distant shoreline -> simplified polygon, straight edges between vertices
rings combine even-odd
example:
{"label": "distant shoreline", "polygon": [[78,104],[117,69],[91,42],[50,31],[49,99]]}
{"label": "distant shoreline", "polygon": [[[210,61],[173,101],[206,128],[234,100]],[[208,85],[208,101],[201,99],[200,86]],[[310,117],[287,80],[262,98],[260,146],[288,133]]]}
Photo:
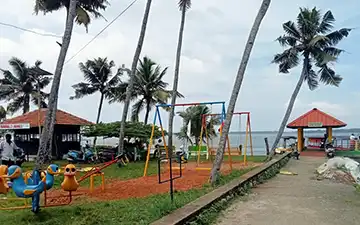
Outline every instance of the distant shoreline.
{"label": "distant shoreline", "polygon": [[[360,128],[350,128],[348,129],[334,129],[334,132],[341,132],[356,133],[360,133]],[[324,132],[324,129],[308,129],[303,131],[306,133],[315,133]],[[252,131],[252,133],[263,134],[276,133],[279,131]],[[229,133],[235,134],[238,133],[245,133],[245,131],[230,131]],[[288,131],[284,131],[284,133],[294,133],[298,132],[294,129],[295,130]]]}

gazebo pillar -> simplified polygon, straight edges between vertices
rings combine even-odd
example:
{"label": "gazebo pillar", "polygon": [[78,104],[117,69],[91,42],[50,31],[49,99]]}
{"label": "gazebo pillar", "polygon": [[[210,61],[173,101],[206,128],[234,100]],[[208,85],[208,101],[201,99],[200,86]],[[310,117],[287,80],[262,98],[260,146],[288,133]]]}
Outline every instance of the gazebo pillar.
{"label": "gazebo pillar", "polygon": [[304,147],[303,134],[303,128],[298,128],[298,136],[297,147],[299,152],[300,152],[302,151]]}
{"label": "gazebo pillar", "polygon": [[332,141],[332,127],[327,127],[328,140],[331,141]]}

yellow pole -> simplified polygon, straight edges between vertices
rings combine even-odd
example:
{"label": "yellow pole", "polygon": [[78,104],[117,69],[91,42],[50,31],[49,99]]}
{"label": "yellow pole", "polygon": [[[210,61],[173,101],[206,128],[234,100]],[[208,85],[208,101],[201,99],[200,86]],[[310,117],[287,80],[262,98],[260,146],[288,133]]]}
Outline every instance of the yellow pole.
{"label": "yellow pole", "polygon": [[330,141],[332,141],[333,136],[332,133],[332,127],[327,127],[328,139]]}
{"label": "yellow pole", "polygon": [[197,143],[198,145],[198,150],[197,165],[201,164],[200,163],[200,152],[202,145],[202,138],[204,127],[204,117],[202,120],[202,124],[201,128],[200,137],[199,143]]}
{"label": "yellow pole", "polygon": [[147,174],[148,165],[150,158],[150,153],[151,147],[153,140],[154,133],[155,129],[156,118],[158,113],[158,110],[156,110],[154,117],[154,122],[152,126],[152,129],[150,138],[147,150],[148,150],[147,153],[146,161],[143,175],[145,177]]}
{"label": "yellow pole", "polygon": [[250,118],[250,114],[248,114],[248,121],[249,131],[250,145],[251,155],[253,158],[253,147],[252,136],[251,127]]}
{"label": "yellow pole", "polygon": [[304,147],[303,144],[304,144],[303,139],[303,128],[298,128],[298,140],[297,147],[299,152],[300,152],[302,151]]}
{"label": "yellow pole", "polygon": [[244,149],[244,154],[243,152],[244,156],[244,160],[243,158],[244,165],[247,165],[247,153],[248,137],[249,127],[247,123],[246,130],[245,142]]}
{"label": "yellow pole", "polygon": [[229,138],[228,135],[226,140],[228,148],[227,147],[228,151],[228,155],[229,159],[228,157],[230,168],[231,171],[232,169],[232,160],[231,151]]}

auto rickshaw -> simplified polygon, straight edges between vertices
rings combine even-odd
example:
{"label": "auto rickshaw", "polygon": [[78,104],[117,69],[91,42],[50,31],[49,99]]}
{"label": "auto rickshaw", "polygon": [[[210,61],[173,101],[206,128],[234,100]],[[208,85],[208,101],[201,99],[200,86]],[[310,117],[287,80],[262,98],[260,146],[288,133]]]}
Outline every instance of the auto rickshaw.
{"label": "auto rickshaw", "polygon": [[297,143],[297,137],[293,136],[284,136],[281,138],[280,145],[280,146],[275,149],[275,152],[278,154],[282,154],[286,152],[292,152],[296,149]]}

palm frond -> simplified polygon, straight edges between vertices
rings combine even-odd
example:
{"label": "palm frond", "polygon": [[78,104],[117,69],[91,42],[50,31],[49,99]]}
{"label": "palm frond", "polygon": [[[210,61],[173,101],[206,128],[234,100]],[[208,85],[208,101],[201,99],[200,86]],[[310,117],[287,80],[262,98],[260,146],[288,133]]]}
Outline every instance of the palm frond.
{"label": "palm frond", "polygon": [[140,113],[144,108],[144,99],[141,99],[135,103],[132,107],[131,117],[131,121],[136,122],[138,121],[138,118]]}
{"label": "palm frond", "polygon": [[95,88],[93,85],[86,83],[81,82],[72,86],[75,90],[75,95],[70,97],[71,100],[75,99],[79,99],[92,94],[99,90],[97,89],[99,88]]}
{"label": "palm frond", "polygon": [[315,47],[311,53],[315,61],[315,65],[318,67],[323,67],[321,66],[325,65],[330,62],[334,62],[337,60],[337,56],[333,55],[334,54],[336,50],[333,50],[329,49],[330,53],[328,53],[324,50],[318,49],[316,48]]}
{"label": "palm frond", "polygon": [[191,0],[179,0],[179,3],[178,3],[180,11],[186,10],[184,11],[186,11],[191,8]]}
{"label": "palm frond", "polygon": [[317,32],[318,28],[320,24],[321,17],[320,14],[320,10],[316,9],[316,6],[312,9],[304,8],[300,8],[300,13],[298,14],[297,21],[297,26],[301,34],[302,38],[306,40],[310,37],[314,36]]}
{"label": "palm frond", "polygon": [[7,106],[7,112],[11,115],[12,115],[16,112],[23,108],[24,106],[24,100],[25,100],[24,96],[20,96],[16,98],[11,101]]}
{"label": "palm frond", "polygon": [[13,72],[15,72],[14,76],[21,81],[25,81],[27,77],[26,78],[27,69],[28,67],[26,63],[18,58],[14,57],[13,57],[9,60],[9,64],[12,68]]}
{"label": "palm frond", "polygon": [[322,34],[324,34],[328,32],[333,28],[333,24],[335,21],[335,19],[331,11],[329,10],[324,14],[321,22],[318,28],[318,32]]}
{"label": "palm frond", "polygon": [[338,87],[340,84],[343,78],[339,75],[336,75],[335,71],[326,65],[323,65],[319,71],[320,77],[320,82],[324,83],[326,85],[330,85]]}
{"label": "palm frond", "polygon": [[312,47],[315,46],[320,46],[320,48],[322,44],[320,44],[326,42],[330,39],[329,38],[323,35],[317,35],[313,37],[308,44],[308,46]]}
{"label": "palm frond", "polygon": [[295,39],[299,40],[301,37],[301,35],[296,26],[294,22],[290,21],[287,22],[283,24],[283,29],[287,35]]}
{"label": "palm frond", "polygon": [[307,82],[308,86],[310,90],[315,90],[318,86],[318,76],[312,68],[312,64],[309,62],[307,66],[307,70],[305,72],[305,77],[304,82]]}
{"label": "palm frond", "polygon": [[81,6],[77,6],[76,13],[75,22],[79,25],[84,25],[86,30],[87,33],[88,31],[88,25],[90,24],[91,20],[90,16],[89,15]]}
{"label": "palm frond", "polygon": [[328,37],[327,46],[336,46],[343,38],[347,37],[352,29],[348,28],[342,28],[342,29],[335,31],[326,35],[327,39]]}
{"label": "palm frond", "polygon": [[280,64],[279,65],[279,72],[282,73],[288,73],[290,69],[296,67],[299,63],[299,55],[298,57],[299,52],[298,49],[293,47],[284,51],[283,53],[277,54],[275,55],[273,60],[272,63]]}
{"label": "palm frond", "polygon": [[290,46],[293,47],[297,44],[297,39],[291,36],[288,36],[285,35],[281,36],[276,39],[282,47]]}
{"label": "palm frond", "polygon": [[10,71],[1,69],[0,70],[3,73],[4,79],[0,79],[0,84],[5,85],[10,85],[19,86],[20,82],[21,83],[19,79],[13,75]]}

